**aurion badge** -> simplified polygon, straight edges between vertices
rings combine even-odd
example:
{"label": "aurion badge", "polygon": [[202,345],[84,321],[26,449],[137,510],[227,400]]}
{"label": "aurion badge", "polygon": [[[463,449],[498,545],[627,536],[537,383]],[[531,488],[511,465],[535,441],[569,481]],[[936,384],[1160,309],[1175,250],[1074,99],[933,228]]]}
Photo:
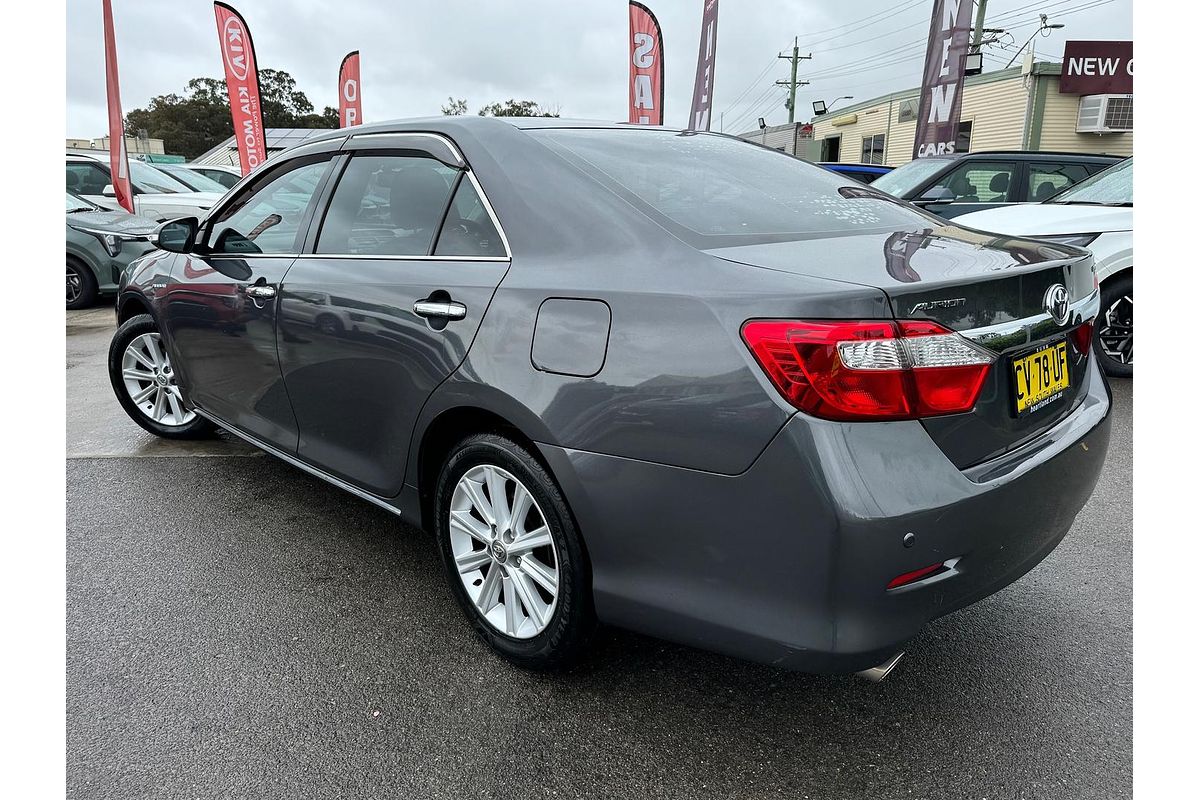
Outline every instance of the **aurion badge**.
{"label": "aurion badge", "polygon": [[1067,323],[1070,312],[1069,294],[1065,286],[1061,284],[1054,284],[1048,288],[1044,296],[1043,305],[1045,310],[1058,325],[1062,326]]}

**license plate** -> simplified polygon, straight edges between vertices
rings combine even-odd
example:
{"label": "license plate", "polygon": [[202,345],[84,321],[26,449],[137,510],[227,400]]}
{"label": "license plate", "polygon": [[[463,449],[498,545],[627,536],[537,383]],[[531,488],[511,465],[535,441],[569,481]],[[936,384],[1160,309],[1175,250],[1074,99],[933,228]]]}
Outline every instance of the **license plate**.
{"label": "license plate", "polygon": [[1016,358],[1013,362],[1016,411],[1019,416],[1035,412],[1061,399],[1069,385],[1069,374],[1067,358],[1067,344],[1065,340],[1036,351],[1028,355]]}

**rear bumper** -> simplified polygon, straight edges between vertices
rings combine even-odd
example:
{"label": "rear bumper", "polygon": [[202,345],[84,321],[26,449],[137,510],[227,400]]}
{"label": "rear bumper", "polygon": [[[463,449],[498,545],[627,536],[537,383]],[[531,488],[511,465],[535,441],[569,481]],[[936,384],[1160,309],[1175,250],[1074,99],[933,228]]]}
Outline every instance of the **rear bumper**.
{"label": "rear bumper", "polygon": [[[1061,540],[1093,490],[1105,458],[1109,436],[1110,393],[1094,363],[1089,367],[1085,399],[1071,415],[1022,450],[962,472],[945,457],[918,422],[841,424],[794,415],[746,473],[728,476],[542,445],[542,450],[577,516],[592,561],[596,610],[603,621],[682,643],[776,665],[815,672],[851,672],[877,664],[915,635],[926,622],[1000,590],[1040,562]],[[931,581],[889,592],[885,587],[896,575],[955,558],[953,569]],[[913,532],[912,547],[902,543]]]}

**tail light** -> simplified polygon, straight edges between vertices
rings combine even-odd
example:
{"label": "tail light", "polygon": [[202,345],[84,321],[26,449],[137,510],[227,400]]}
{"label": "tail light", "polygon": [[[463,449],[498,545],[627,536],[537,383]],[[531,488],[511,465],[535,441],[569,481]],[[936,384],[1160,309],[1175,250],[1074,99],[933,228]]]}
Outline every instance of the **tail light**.
{"label": "tail light", "polygon": [[1090,350],[1093,336],[1094,324],[1094,320],[1089,320],[1082,323],[1073,330],[1070,335],[1075,348],[1080,354],[1086,355]]}
{"label": "tail light", "polygon": [[924,321],[821,321],[751,320],[742,327],[742,337],[776,388],[797,408],[816,417],[838,420],[897,420],[966,412],[973,408],[995,355],[942,325]]}

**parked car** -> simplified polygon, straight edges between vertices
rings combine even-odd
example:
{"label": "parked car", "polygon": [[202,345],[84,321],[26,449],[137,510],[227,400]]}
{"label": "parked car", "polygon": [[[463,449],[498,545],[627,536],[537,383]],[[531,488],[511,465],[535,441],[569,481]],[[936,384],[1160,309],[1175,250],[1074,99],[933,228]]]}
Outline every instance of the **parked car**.
{"label": "parked car", "polygon": [[149,238],[155,227],[154,222],[120,211],[110,211],[66,192],[66,309],[77,309],[91,306],[99,296],[115,294],[122,271],[130,262],[153,249]]}
{"label": "parked car", "polygon": [[1120,157],[1114,156],[1073,153],[1017,151],[984,151],[916,159],[893,170],[873,183],[874,187],[915,204],[944,218],[954,218],[963,214],[1018,203],[1040,202],[1120,161]]}
{"label": "parked car", "polygon": [[973,213],[957,218],[960,224],[974,228],[1071,244],[1089,249],[1094,254],[1101,295],[1101,309],[1095,328],[1094,350],[1108,375],[1120,377],[1133,377],[1133,162],[1131,158],[1069,188],[1040,205],[1011,207]]}
{"label": "parked car", "polygon": [[863,183],[870,184],[883,175],[891,172],[894,168],[890,166],[877,164],[861,164],[834,162],[820,162],[820,166],[838,174],[854,178]]}
{"label": "parked car", "polygon": [[[150,164],[130,159],[129,164],[135,212],[160,222],[175,217],[191,215],[202,216],[221,198],[222,194],[213,192],[196,192]],[[109,210],[120,210],[113,191],[107,152],[100,156],[66,154],[66,191]]]}
{"label": "parked car", "polygon": [[193,191],[200,192],[207,192],[222,195],[227,191],[228,187],[209,177],[182,164],[154,164],[155,168],[167,174]]}
{"label": "parked car", "polygon": [[180,165],[198,173],[220,184],[228,189],[232,187],[241,180],[242,176],[239,170],[233,167],[218,165],[194,164]]}
{"label": "parked car", "polygon": [[[1098,301],[1090,253],[1068,244],[980,235],[801,160],[725,135],[574,121],[472,117],[374,124],[326,133],[271,159],[200,222],[187,218],[162,225],[157,240],[170,255],[142,260],[122,284],[109,360],[112,386],[129,417],[158,436],[186,439],[221,427],[288,462],[435,533],[452,591],[475,630],[498,654],[531,669],[562,665],[582,653],[597,620],[737,656],[804,670],[885,674],[924,623],[1008,586],[1055,548],[1094,489],[1108,444],[1110,395],[1089,347]],[[325,294],[340,308],[367,312],[387,337],[320,322]],[[230,299],[224,320],[192,314],[195,298],[218,288]]]}

